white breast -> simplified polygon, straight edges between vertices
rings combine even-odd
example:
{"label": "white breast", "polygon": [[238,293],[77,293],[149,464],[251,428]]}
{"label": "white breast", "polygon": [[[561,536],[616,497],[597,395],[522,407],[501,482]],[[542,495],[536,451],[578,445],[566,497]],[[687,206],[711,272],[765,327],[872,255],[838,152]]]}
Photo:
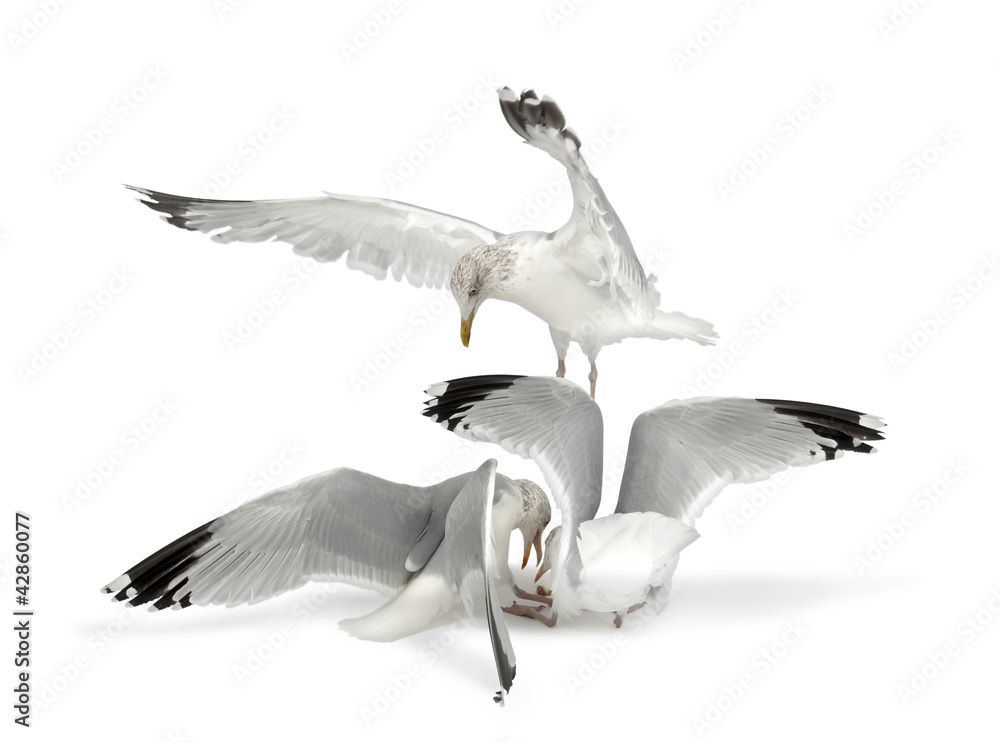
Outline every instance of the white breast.
{"label": "white breast", "polygon": [[578,601],[580,609],[596,611],[619,611],[644,601],[650,588],[664,583],[673,567],[673,558],[686,546],[698,537],[693,529],[677,520],[655,513],[629,513],[612,515],[583,523],[580,530],[580,549],[583,566]]}
{"label": "white breast", "polygon": [[608,285],[590,286],[589,279],[560,257],[552,241],[541,238],[523,243],[517,251],[516,277],[497,298],[516,303],[537,316],[552,327],[567,333],[583,346],[589,338],[595,340],[601,345],[616,342],[636,332],[626,320],[618,301],[612,298]]}

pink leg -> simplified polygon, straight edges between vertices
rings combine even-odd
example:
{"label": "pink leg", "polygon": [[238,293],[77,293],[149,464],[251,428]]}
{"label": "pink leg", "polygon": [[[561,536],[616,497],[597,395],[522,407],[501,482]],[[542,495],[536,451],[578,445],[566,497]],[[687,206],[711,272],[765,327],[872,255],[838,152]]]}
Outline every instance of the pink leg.
{"label": "pink leg", "polygon": [[516,615],[537,620],[549,627],[554,627],[557,619],[544,616],[541,612],[543,610],[541,606],[533,607],[524,606],[515,602],[512,606],[501,608],[504,612],[512,615]]}
{"label": "pink leg", "polygon": [[628,608],[625,614],[618,613],[614,620],[614,624],[616,628],[621,628],[623,621],[624,615],[629,614],[645,606],[647,604],[644,602],[642,603],[637,603]]}
{"label": "pink leg", "polygon": [[513,590],[516,597],[526,600],[530,600],[538,602],[548,606],[552,606],[552,599],[544,594],[542,593],[530,593],[522,589],[515,584]]}

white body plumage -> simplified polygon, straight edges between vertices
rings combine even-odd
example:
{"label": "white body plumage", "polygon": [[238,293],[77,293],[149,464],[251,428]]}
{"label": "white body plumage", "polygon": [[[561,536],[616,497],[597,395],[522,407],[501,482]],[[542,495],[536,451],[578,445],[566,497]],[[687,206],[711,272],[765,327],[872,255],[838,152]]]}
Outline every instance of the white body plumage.
{"label": "white body plumage", "polygon": [[[564,584],[561,589],[553,593],[553,609],[560,617],[569,618],[583,611],[612,612],[621,617],[633,606],[645,603],[653,590],[662,586],[670,580],[679,552],[700,537],[695,529],[673,518],[650,512],[615,514],[581,523],[578,544],[582,566],[579,585]],[[556,529],[547,545],[546,554],[552,554],[552,571],[557,574],[562,572],[558,544],[562,529]]]}

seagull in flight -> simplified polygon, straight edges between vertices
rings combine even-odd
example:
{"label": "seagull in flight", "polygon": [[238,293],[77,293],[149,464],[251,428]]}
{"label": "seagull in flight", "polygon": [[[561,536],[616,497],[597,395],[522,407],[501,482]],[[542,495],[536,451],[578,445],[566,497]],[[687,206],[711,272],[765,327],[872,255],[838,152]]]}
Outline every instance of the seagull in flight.
{"label": "seagull in flight", "polygon": [[557,377],[565,376],[565,358],[570,342],[576,342],[590,361],[590,395],[595,397],[597,376],[596,358],[602,347],[632,337],[691,340],[705,346],[718,337],[710,323],[681,313],[658,310],[660,298],[651,275],[645,273],[623,224],[581,154],[581,143],[555,102],[528,89],[519,96],[506,86],[498,91],[501,110],[510,127],[529,144],[547,153],[566,168],[573,196],[573,210],[568,222],[553,232],[528,231],[504,234],[463,219],[405,203],[381,198],[329,194],[315,198],[247,201],[217,200],[172,195],[133,186],[146,206],[164,214],[167,222],[183,229],[207,233],[218,243],[276,241],[292,244],[295,253],[322,261],[336,261],[346,254],[347,265],[380,279],[390,272],[397,281],[405,278],[411,285],[441,287],[447,282],[461,313],[461,341],[468,347],[474,318],[485,300],[493,298],[518,304],[547,323],[557,356]]}
{"label": "seagull in flight", "polygon": [[551,567],[553,578],[550,600],[542,587],[534,599],[552,606],[551,618],[543,615],[540,608],[517,604],[506,610],[554,625],[557,616],[571,618],[583,610],[613,612],[618,627],[627,614],[650,601],[658,613],[664,609],[679,552],[697,538],[692,523],[727,484],[758,482],[792,466],[803,466],[837,458],[846,451],[868,453],[875,451],[868,441],[883,439],[877,429],[885,424],[877,417],[826,405],[770,399],[702,398],[672,401],[638,415],[633,425],[615,514],[595,519],[601,500],[603,465],[603,422],[599,407],[581,388],[562,378],[521,376],[477,376],[430,386],[424,414],[464,438],[495,443],[537,463],[562,514],[562,525],[550,532],[538,578]]}
{"label": "seagull in flight", "polygon": [[541,552],[541,535],[551,516],[547,496],[530,480],[513,480],[496,473],[496,460],[490,459],[476,470],[427,487],[398,484],[356,470],[340,468],[318,474],[260,496],[195,529],[147,557],[101,590],[136,607],[151,602],[150,611],[210,604],[232,606],[259,602],[314,581],[338,581],[376,590],[391,599],[367,616],[340,621],[341,627],[358,638],[388,642],[421,631],[462,603],[469,616],[483,599],[501,688],[495,699],[502,704],[515,676],[515,656],[500,608],[497,587],[515,585],[507,560],[510,533],[517,528],[525,539],[525,565],[532,546]]}

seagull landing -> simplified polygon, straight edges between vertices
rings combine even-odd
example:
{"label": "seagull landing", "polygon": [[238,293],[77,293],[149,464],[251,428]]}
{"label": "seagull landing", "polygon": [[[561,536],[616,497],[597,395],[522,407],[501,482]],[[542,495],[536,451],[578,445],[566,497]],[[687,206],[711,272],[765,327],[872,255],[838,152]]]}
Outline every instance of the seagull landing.
{"label": "seagull landing", "polygon": [[758,482],[792,466],[803,466],[837,458],[846,451],[868,453],[876,450],[867,442],[881,439],[882,421],[875,417],[827,405],[768,399],[706,398],[673,401],[640,414],[633,425],[615,514],[595,519],[602,493],[603,423],[599,407],[579,387],[560,378],[480,375],[432,385],[424,414],[466,439],[493,442],[538,464],[562,513],[563,525],[548,536],[540,576],[552,568],[552,616],[519,604],[512,612],[554,625],[557,617],[571,618],[583,610],[614,612],[617,627],[626,615],[648,601],[658,611],[664,609],[679,552],[698,536],[690,524],[727,484]]}
{"label": "seagull landing", "polygon": [[529,480],[511,480],[495,473],[496,461],[488,460],[479,469],[427,488],[397,484],[346,467],[318,474],[265,494],[194,530],[146,558],[102,589],[104,593],[135,606],[151,603],[150,611],[211,604],[231,606],[256,603],[313,581],[337,581],[370,588],[392,597],[387,603],[367,616],[340,621],[343,628],[359,638],[388,642],[423,630],[461,604],[471,616],[475,604],[484,601],[501,687],[499,702],[510,688],[515,672],[514,654],[499,605],[497,585],[512,587],[513,579],[506,559],[511,530],[519,528],[525,539],[525,563],[533,544],[540,553],[540,537],[551,515],[546,495]]}
{"label": "seagull landing", "polygon": [[441,286],[448,282],[461,313],[461,341],[468,346],[475,314],[486,299],[493,298],[518,304],[547,323],[557,355],[557,377],[565,375],[565,356],[571,341],[577,343],[590,361],[590,396],[596,395],[596,358],[602,347],[632,337],[690,340],[705,345],[717,337],[710,323],[679,313],[658,310],[659,295],[640,263],[625,228],[583,158],[578,137],[566,125],[565,118],[555,102],[528,90],[519,96],[506,87],[498,91],[502,113],[512,129],[529,144],[546,152],[566,168],[575,204],[568,223],[551,233],[535,232],[499,233],[473,222],[412,205],[380,198],[332,195],[316,198],[256,201],[229,201],[184,197],[128,186],[142,195],[141,202],[164,215],[167,222],[183,229],[204,232],[220,243],[276,241],[290,243],[296,253],[322,261],[335,261],[347,254],[346,265],[382,279],[391,271],[397,281],[405,277],[413,286]]}

